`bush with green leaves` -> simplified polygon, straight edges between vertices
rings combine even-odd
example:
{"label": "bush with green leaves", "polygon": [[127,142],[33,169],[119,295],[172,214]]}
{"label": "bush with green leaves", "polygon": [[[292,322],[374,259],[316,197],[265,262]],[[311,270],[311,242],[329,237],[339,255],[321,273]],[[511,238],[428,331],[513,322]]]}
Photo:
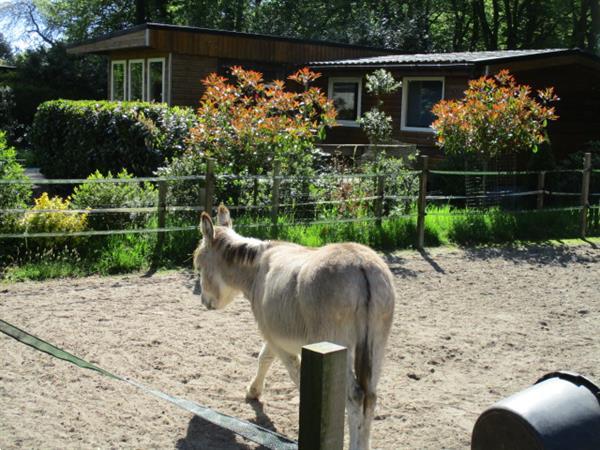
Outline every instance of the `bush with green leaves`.
{"label": "bush with green leaves", "polygon": [[138,176],[148,176],[168,159],[183,153],[190,130],[196,123],[196,117],[192,110],[187,108],[170,107],[164,104],[136,102],[86,101],[54,100],[41,104],[34,119],[30,137],[33,150],[42,172],[49,178],[83,178],[96,170],[105,173],[109,171],[115,173],[124,169]]}
{"label": "bush with green leaves", "polygon": [[[198,206],[203,199],[203,192],[204,182],[200,180],[174,180],[168,182],[167,200],[167,204],[173,206]],[[164,166],[159,168],[155,174],[162,177],[174,177],[197,176],[206,173],[206,161],[202,156],[197,153],[189,152],[181,156],[173,158]]]}
{"label": "bush with green leaves", "polygon": [[[71,199],[73,208],[78,209],[127,208],[136,208],[151,207],[157,205],[157,189],[149,182],[136,183],[130,182],[98,182],[97,180],[116,178],[122,180],[129,180],[134,177],[124,169],[115,176],[109,171],[106,176],[97,171],[90,175],[87,179],[91,181],[82,184],[74,189]],[[97,230],[115,230],[129,228],[137,226],[143,226],[147,221],[151,213],[143,212],[107,212],[89,214],[88,221],[90,228]]]}
{"label": "bush with green leaves", "polygon": [[375,106],[370,110],[364,113],[363,117],[358,120],[361,127],[367,135],[371,144],[379,144],[388,142],[391,138],[392,132],[392,118],[384,113],[382,95],[386,95],[394,93],[402,84],[395,80],[392,74],[384,69],[379,69],[371,73],[366,75],[365,89],[371,95],[375,96],[377,101]]}
{"label": "bush with green leaves", "polygon": [[[24,168],[17,162],[15,149],[7,145],[5,132],[0,131],[0,180],[12,180],[20,182],[19,184],[0,184],[0,209],[22,209],[26,207],[31,198],[32,192],[32,188],[31,183],[27,182],[22,183],[29,180],[24,172]],[[6,231],[13,230],[17,222],[19,215],[18,213],[0,213],[0,230]]]}

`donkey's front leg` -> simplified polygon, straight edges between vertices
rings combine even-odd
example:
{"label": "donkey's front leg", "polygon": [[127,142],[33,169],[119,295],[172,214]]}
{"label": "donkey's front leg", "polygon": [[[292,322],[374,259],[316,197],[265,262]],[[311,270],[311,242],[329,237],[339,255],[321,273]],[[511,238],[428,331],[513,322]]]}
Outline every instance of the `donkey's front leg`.
{"label": "donkey's front leg", "polygon": [[258,369],[255,377],[251,383],[247,388],[246,397],[249,400],[253,400],[258,399],[264,390],[265,378],[268,371],[275,357],[275,354],[268,343],[264,343],[258,358]]}

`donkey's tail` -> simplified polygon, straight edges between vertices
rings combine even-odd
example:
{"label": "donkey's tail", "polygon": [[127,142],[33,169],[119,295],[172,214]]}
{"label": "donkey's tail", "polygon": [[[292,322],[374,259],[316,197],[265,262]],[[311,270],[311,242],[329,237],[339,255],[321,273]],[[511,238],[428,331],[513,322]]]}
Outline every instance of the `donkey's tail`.
{"label": "donkey's tail", "polygon": [[357,382],[363,394],[363,414],[372,413],[376,403],[376,387],[379,380],[386,346],[392,323],[395,299],[392,277],[387,267],[367,266],[361,268],[365,283],[365,296],[363,321],[364,325],[355,350],[354,369]]}

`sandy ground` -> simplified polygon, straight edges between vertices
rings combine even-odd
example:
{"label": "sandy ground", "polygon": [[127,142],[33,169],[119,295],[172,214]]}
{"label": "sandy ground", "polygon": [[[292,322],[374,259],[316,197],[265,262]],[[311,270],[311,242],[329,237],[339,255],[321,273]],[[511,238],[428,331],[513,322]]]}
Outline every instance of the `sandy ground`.
{"label": "sandy ground", "polygon": [[[396,276],[398,297],[396,314],[383,375],[373,437],[374,449],[468,449],[472,427],[479,414],[494,402],[526,388],[547,372],[562,369],[577,371],[600,382],[600,250],[588,245],[552,248],[455,250],[438,248],[425,255],[410,251],[385,256]],[[274,365],[262,403],[245,403],[243,389],[252,377],[261,342],[247,303],[241,298],[223,311],[206,311],[192,292],[191,273],[179,272],[144,277],[139,275],[0,285],[0,318],[120,375],[126,375],[148,385],[271,428],[292,437],[297,436],[298,395],[279,362]],[[0,334],[0,397],[0,448],[55,449],[129,448],[144,449],[198,449],[225,450],[258,448],[250,443],[128,385],[50,357]]]}

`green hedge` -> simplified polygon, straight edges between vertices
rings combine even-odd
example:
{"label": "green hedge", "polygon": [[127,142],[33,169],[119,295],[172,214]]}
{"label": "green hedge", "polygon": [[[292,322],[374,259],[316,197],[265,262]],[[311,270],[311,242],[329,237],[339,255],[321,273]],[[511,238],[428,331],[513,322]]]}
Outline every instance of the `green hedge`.
{"label": "green hedge", "polygon": [[164,104],[132,102],[52,100],[44,103],[37,109],[31,132],[32,149],[43,173],[49,178],[84,178],[94,171],[117,173],[124,169],[136,176],[148,176],[168,159],[182,153],[189,130],[195,123],[196,117],[192,109],[175,107],[171,108]]}

